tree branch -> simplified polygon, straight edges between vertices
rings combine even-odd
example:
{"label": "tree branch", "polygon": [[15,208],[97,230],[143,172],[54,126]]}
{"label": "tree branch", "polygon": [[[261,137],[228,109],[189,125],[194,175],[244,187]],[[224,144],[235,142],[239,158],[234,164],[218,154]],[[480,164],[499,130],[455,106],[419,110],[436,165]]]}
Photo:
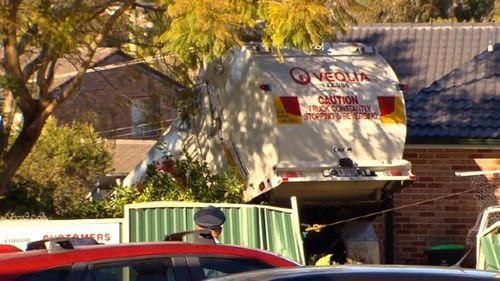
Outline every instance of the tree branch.
{"label": "tree branch", "polygon": [[45,77],[45,73],[48,67],[48,63],[43,63],[39,69],[38,69],[36,77],[36,84],[38,88],[40,97],[45,96],[46,96],[48,91],[49,85],[46,80]]}
{"label": "tree branch", "polygon": [[[55,72],[55,68],[57,63],[57,59],[53,59],[49,62],[48,66],[48,70],[46,72],[46,76],[42,79],[45,79],[45,84],[47,85],[52,85],[54,78]],[[40,102],[42,106],[43,107],[47,107],[50,103],[53,98],[49,90],[49,86],[48,86],[45,92],[40,92]]]}
{"label": "tree branch", "polygon": [[89,68],[94,56],[97,49],[108,34],[117,20],[132,6],[133,2],[132,0],[126,0],[128,1],[123,1],[124,3],[108,20],[105,24],[100,34],[97,35],[94,41],[88,48],[88,52],[85,58],[81,64],[75,76],[61,94],[61,95],[53,99],[51,103],[45,108],[43,113],[41,117],[46,119],[55,109],[59,105],[75,92],[83,78],[87,69]]}
{"label": "tree branch", "polygon": [[22,76],[19,59],[19,55],[18,50],[16,45],[17,39],[17,14],[18,10],[21,0],[10,0],[8,6],[9,4],[8,20],[5,22],[3,27],[5,35],[4,44],[4,50],[5,54],[4,56],[6,68],[7,73],[15,75],[19,78],[22,78]]}
{"label": "tree branch", "polygon": [[34,59],[24,66],[23,73],[23,79],[28,80],[33,74],[39,68],[41,64],[47,61],[48,52],[48,48],[47,44],[44,44],[40,50],[38,54]]}
{"label": "tree branch", "polygon": [[49,66],[46,78],[49,85],[52,85],[53,83],[54,78],[55,74],[55,68],[57,63],[57,59],[52,59],[49,64]]}
{"label": "tree branch", "polygon": [[37,34],[38,32],[38,25],[39,24],[35,23],[24,33],[19,41],[18,46],[17,48],[20,55],[24,54],[26,46],[30,43],[33,38],[33,36]]}
{"label": "tree branch", "polygon": [[[100,17],[100,14],[104,12],[107,9],[113,5],[116,1],[114,0],[108,0],[108,1],[102,4],[95,7],[95,9],[91,10],[90,13],[91,14],[96,16],[93,18]],[[124,1],[127,2],[129,1]]]}
{"label": "tree branch", "polygon": [[3,28],[5,33],[4,46],[4,55],[6,76],[11,80],[9,87],[14,97],[22,112],[26,115],[25,118],[31,118],[34,114],[34,101],[31,97],[29,91],[26,86],[26,81],[21,70],[20,55],[17,46],[17,15],[21,1],[22,0],[9,0],[8,20],[4,23]]}
{"label": "tree branch", "polygon": [[139,3],[139,1],[133,4],[134,7],[139,7],[145,10],[152,11],[160,12],[164,12],[167,11],[167,8],[162,6],[154,6],[153,4],[149,3]]}

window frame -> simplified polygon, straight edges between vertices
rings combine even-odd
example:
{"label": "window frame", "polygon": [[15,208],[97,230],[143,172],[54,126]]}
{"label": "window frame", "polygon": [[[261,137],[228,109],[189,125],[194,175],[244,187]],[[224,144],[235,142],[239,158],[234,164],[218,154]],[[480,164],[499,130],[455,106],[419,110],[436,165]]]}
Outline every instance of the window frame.
{"label": "window frame", "polygon": [[125,265],[130,263],[139,262],[147,260],[170,260],[171,264],[174,269],[175,281],[192,281],[188,268],[186,258],[184,255],[152,255],[150,256],[128,257],[121,258],[117,258],[84,262],[75,263],[71,271],[75,274],[69,276],[72,278],[68,278],[68,281],[85,281],[85,278],[90,271],[92,271],[95,265],[108,264],[120,264]]}
{"label": "window frame", "polygon": [[35,277],[38,279],[28,279],[31,280],[38,280],[39,276],[36,276],[43,273],[52,271],[57,270],[63,270],[67,271],[66,277],[66,281],[68,281],[72,280],[71,277],[73,269],[73,266],[70,264],[65,264],[63,265],[62,265],[46,268],[42,270],[39,270],[25,273],[15,277],[11,280],[16,281],[26,281],[26,277],[29,276]]}
{"label": "window frame", "polygon": [[[147,96],[145,97],[141,97],[133,98],[131,102],[130,107],[131,132],[133,137],[138,138],[152,137],[159,136],[162,132],[157,130],[162,126],[155,127],[160,124],[161,118],[161,108],[160,101],[155,98],[156,97]],[[146,120],[153,116],[155,120]]]}
{"label": "window frame", "polygon": [[[194,280],[203,280],[208,279],[206,278],[200,263],[200,258],[218,258],[238,260],[251,262],[258,263],[265,265],[269,268],[275,268],[279,267],[265,262],[256,257],[250,258],[235,255],[219,254],[200,254],[194,255],[187,255],[186,258],[189,269]],[[240,272],[246,272],[245,270]]]}

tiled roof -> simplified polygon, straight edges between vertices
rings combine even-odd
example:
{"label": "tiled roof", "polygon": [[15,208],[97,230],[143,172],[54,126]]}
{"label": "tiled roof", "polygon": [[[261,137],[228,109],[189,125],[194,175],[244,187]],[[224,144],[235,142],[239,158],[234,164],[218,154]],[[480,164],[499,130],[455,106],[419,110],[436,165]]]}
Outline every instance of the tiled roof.
{"label": "tiled roof", "polygon": [[[167,76],[168,72],[163,72],[157,69],[155,65],[147,63],[143,60],[134,58],[115,48],[100,48],[97,49],[92,61],[91,68],[87,70],[87,74],[94,71],[111,71],[114,69],[119,67],[133,65],[138,68],[147,73],[152,77],[156,79],[171,82],[174,88],[182,88],[182,86]],[[64,87],[76,75],[80,61],[76,58],[70,58],[66,57],[58,61],[56,68],[56,74],[50,89],[55,90],[60,87]],[[152,61],[155,62],[156,58]]]}
{"label": "tiled roof", "polygon": [[409,86],[408,94],[415,93],[428,86],[454,69],[461,66],[483,51],[487,49],[489,43],[500,43],[500,23],[436,24],[404,24],[364,24],[354,27],[346,34],[339,37],[339,41],[348,41],[365,43],[374,46],[389,63],[393,68],[401,82]]}
{"label": "tiled roof", "polygon": [[[81,58],[73,57],[68,56],[62,59],[58,60],[55,70],[55,75],[54,80],[51,86],[51,89],[54,89],[72,78],[77,73],[79,64],[82,60]],[[114,48],[99,48],[96,52],[94,56],[91,64],[94,65],[98,62],[115,53],[119,51],[118,49]]]}
{"label": "tiled roof", "polygon": [[409,138],[445,138],[468,139],[489,139],[500,138],[500,43],[493,46],[492,50],[485,50],[463,66],[455,69],[419,92],[406,100],[409,129]]}
{"label": "tiled roof", "polygon": [[[406,84],[410,87],[405,97],[407,106],[408,124],[408,138],[410,142],[428,142],[440,139],[445,142],[461,140],[491,140],[500,138],[500,64],[499,57],[500,27],[499,23],[475,24],[382,24],[362,25],[355,27],[345,35],[338,38],[343,41],[361,42],[374,46],[386,59],[396,72],[402,84]],[[495,47],[491,53],[487,51],[489,45]]]}
{"label": "tiled roof", "polygon": [[116,175],[127,174],[134,169],[137,164],[138,163],[143,160],[151,148],[156,144],[157,140],[144,140],[122,139],[114,139],[112,140],[108,140],[108,146],[113,156],[114,161],[113,166],[113,170],[112,174]]}

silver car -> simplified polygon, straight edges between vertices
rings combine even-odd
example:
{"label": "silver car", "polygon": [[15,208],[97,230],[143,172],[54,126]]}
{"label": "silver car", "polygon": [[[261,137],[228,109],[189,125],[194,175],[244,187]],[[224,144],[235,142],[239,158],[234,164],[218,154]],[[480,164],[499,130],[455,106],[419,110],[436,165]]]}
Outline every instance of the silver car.
{"label": "silver car", "polygon": [[496,272],[484,271],[454,267],[422,266],[390,265],[344,265],[340,266],[316,267],[311,266],[291,268],[269,269],[252,271],[244,273],[228,275],[223,277],[208,279],[212,281],[299,281],[398,281],[465,281],[494,280],[500,280],[500,273]]}

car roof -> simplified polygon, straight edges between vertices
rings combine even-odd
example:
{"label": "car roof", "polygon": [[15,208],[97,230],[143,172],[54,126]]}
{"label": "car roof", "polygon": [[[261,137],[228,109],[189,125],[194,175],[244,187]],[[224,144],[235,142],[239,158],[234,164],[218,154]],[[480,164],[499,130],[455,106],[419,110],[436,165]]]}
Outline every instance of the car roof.
{"label": "car roof", "polygon": [[0,254],[7,253],[22,252],[22,250],[12,245],[8,244],[0,244]]}
{"label": "car roof", "polygon": [[390,275],[399,276],[418,276],[425,280],[430,276],[437,277],[464,277],[479,278],[483,280],[491,280],[500,279],[500,275],[498,272],[484,271],[454,267],[424,266],[411,265],[342,265],[338,266],[308,266],[292,268],[278,268],[259,270],[229,275],[217,278],[210,279],[210,281],[234,281],[238,280],[245,281],[262,281],[296,277],[294,280],[300,280],[299,277],[336,274],[368,275],[374,277],[378,274],[386,276]]}
{"label": "car roof", "polygon": [[249,259],[259,260],[271,265],[278,266],[297,266],[299,264],[291,260],[263,250],[249,248],[245,247],[220,244],[195,244],[187,242],[142,242],[138,243],[127,243],[121,244],[99,245],[76,246],[72,249],[60,249],[56,251],[51,251],[46,249],[29,251],[20,253],[10,253],[0,254],[0,276],[12,275],[14,273],[18,275],[22,274],[59,266],[71,265],[80,262],[89,262],[103,260],[125,258],[136,258],[157,256],[164,255],[213,255],[211,254],[234,256]]}

